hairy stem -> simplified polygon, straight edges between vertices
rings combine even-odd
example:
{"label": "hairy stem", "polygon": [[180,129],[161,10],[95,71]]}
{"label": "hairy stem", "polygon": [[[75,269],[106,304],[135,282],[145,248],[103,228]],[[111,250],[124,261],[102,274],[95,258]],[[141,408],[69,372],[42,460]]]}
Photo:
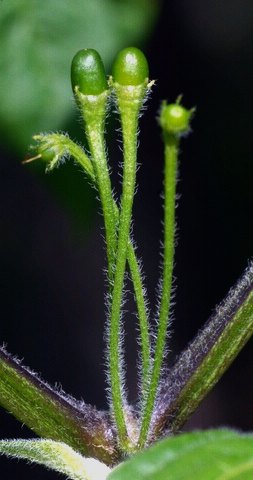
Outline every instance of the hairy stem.
{"label": "hairy stem", "polygon": [[[103,163],[103,172],[99,175],[95,175],[93,164],[88,157],[82,148],[74,143],[68,136],[61,134],[50,134],[33,137],[46,148],[52,148],[59,152],[57,158],[48,165],[48,170],[53,169],[62,156],[67,155],[72,156],[75,161],[81,166],[91,182],[98,188],[99,176],[104,175],[108,177],[105,183],[110,191],[110,195],[106,195],[106,200],[112,202],[114,214],[114,231],[116,232],[119,220],[119,209],[112,195],[108,167],[106,163],[106,157],[103,158],[103,162],[96,162],[97,169],[102,170],[101,163]],[[145,290],[142,279],[139,266],[131,239],[129,238],[128,244],[127,257],[133,285],[137,309],[140,332],[141,355],[142,371],[142,391],[147,390],[148,382],[148,376],[150,365],[150,358],[151,354],[149,332],[148,317],[144,294]],[[103,189],[103,182],[100,182],[102,191]],[[108,207],[109,212],[111,208]]]}
{"label": "hairy stem", "polygon": [[99,95],[83,95],[77,91],[79,103],[84,121],[85,131],[91,155],[93,166],[102,207],[105,226],[106,245],[108,264],[108,278],[110,287],[112,287],[113,282],[117,235],[116,220],[114,214],[114,210],[111,183],[108,168],[106,155],[104,134],[106,107],[108,92],[106,91]]}
{"label": "hairy stem", "polygon": [[120,108],[123,137],[123,146],[124,159],[123,180],[121,202],[121,208],[119,218],[119,223],[118,244],[115,269],[114,284],[112,295],[110,318],[109,345],[109,361],[112,403],[113,411],[118,432],[119,443],[123,450],[128,450],[129,444],[127,429],[124,414],[124,397],[123,386],[124,384],[123,373],[121,369],[121,354],[120,349],[121,337],[120,326],[121,306],[128,245],[128,240],[130,232],[131,218],[133,199],[135,187],[137,146],[136,143],[136,136],[138,113],[138,109],[133,112],[132,105],[128,104],[129,108]]}
{"label": "hairy stem", "polygon": [[141,352],[140,351],[141,359],[141,373],[140,371],[141,382],[140,391],[144,397],[147,393],[149,385],[150,365],[151,351],[148,319],[147,312],[147,306],[145,302],[144,292],[144,288],[142,280],[140,273],[140,269],[136,258],[134,248],[130,241],[129,243],[128,248],[128,253],[127,257],[130,269],[132,279],[134,287],[134,292],[137,306],[139,325],[140,344]]}
{"label": "hairy stem", "polygon": [[112,464],[119,456],[114,440],[114,435],[109,416],[103,412],[99,412],[89,405],[80,404],[73,399],[67,397],[53,389],[42,381],[8,354],[4,348],[0,348],[0,405],[29,427],[40,436],[54,440],[64,442],[87,456],[93,456],[108,464]]}
{"label": "hairy stem", "polygon": [[[106,224],[110,233],[107,237],[111,243],[111,257],[113,261],[110,269],[110,262],[108,270],[110,286],[117,285],[116,289],[118,293],[114,293],[114,297],[112,311],[115,319],[114,311],[118,309],[118,316],[121,303],[120,288],[118,289],[119,284],[123,290],[123,282],[127,259],[129,264],[134,290],[140,327],[142,367],[142,376],[143,384],[146,385],[150,366],[150,346],[147,314],[143,287],[140,270],[133,246],[129,237],[132,207],[135,184],[136,163],[136,143],[138,112],[138,105],[135,114],[135,122],[130,122],[128,118],[128,109],[122,115],[122,126],[124,142],[124,163],[127,162],[123,175],[123,189],[120,214],[113,197],[108,167],[104,145],[104,126],[96,121],[87,123],[86,128],[86,133],[93,161],[94,169]],[[115,260],[116,241],[117,239],[116,233],[119,228],[119,233],[117,259]],[[133,116],[133,108],[130,104],[131,115]],[[115,265],[115,279],[114,276],[114,263]]]}
{"label": "hairy stem", "polygon": [[183,425],[198,406],[202,400],[218,381],[253,333],[253,263],[244,274],[224,300],[216,309],[216,311],[195,338],[181,354],[168,376],[164,378],[153,416],[150,436],[150,440],[157,438],[166,431],[177,432]]}
{"label": "hairy stem", "polygon": [[172,135],[165,135],[165,193],[164,216],[164,257],[162,281],[162,288],[159,313],[158,328],[154,355],[154,359],[148,395],[147,397],[143,415],[139,440],[139,447],[143,448],[146,442],[148,434],[151,417],[155,402],[164,354],[170,306],[172,283],[172,279],[174,252],[175,218],[176,182],[177,169],[178,147],[178,140],[176,136]]}
{"label": "hairy stem", "polygon": [[[113,85],[115,90],[121,121],[123,140],[123,154],[124,160],[121,205],[119,216],[119,223],[117,253],[115,269],[114,284],[112,295],[110,316],[109,341],[108,349],[109,353],[109,375],[111,391],[112,409],[118,432],[119,444],[123,451],[132,451],[134,439],[129,439],[124,410],[125,409],[124,378],[122,366],[121,349],[121,310],[127,254],[128,252],[133,200],[135,188],[136,174],[137,146],[137,139],[138,117],[147,88],[146,81],[142,84],[137,86],[122,86],[116,83]],[[140,329],[143,326],[142,360],[148,370],[143,372],[146,377],[149,372],[149,346],[148,329],[146,319],[140,322]],[[132,271],[134,280],[139,279],[140,272],[138,264],[136,263]],[[140,280],[136,292],[136,299],[143,299],[144,291],[139,291],[142,286]],[[130,258],[134,259],[134,249],[130,254]],[[145,311],[145,304],[143,301],[143,307]]]}

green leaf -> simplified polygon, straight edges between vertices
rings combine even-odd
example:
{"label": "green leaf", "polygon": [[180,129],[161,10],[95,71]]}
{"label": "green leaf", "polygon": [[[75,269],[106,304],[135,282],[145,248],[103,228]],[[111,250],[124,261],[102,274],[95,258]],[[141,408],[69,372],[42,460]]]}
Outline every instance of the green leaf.
{"label": "green leaf", "polygon": [[64,474],[71,480],[105,480],[110,470],[106,465],[93,458],[86,458],[82,456],[66,444],[49,440],[4,440],[0,441],[0,453],[14,458],[23,459],[43,465],[50,469],[57,471]]}
{"label": "green leaf", "polygon": [[0,2],[0,42],[1,46],[0,67],[1,74],[0,85],[0,130],[11,143],[11,147],[26,149],[32,135],[41,131],[62,128],[73,111],[70,78],[70,64],[75,53],[82,48],[94,48],[98,50],[107,66],[108,66],[119,49],[129,44],[139,44],[152,28],[158,9],[158,2],[154,0],[75,0],[75,2],[49,0],[45,2],[36,0],[14,0]]}
{"label": "green leaf", "polygon": [[107,480],[202,480],[252,480],[253,476],[253,434],[240,434],[236,432],[228,430],[209,430],[211,431],[197,432],[184,434],[158,442],[156,445],[138,454],[130,460],[121,464],[110,473]]}

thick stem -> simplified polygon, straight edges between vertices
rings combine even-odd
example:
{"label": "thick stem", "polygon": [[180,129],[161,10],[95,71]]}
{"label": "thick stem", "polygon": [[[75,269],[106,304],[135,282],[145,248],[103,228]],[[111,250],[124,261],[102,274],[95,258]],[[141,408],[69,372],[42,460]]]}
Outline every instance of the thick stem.
{"label": "thick stem", "polygon": [[153,365],[148,395],[147,397],[143,415],[139,440],[139,448],[143,448],[147,440],[150,423],[155,401],[157,393],[160,376],[164,355],[166,338],[170,307],[172,284],[173,263],[174,255],[175,219],[176,184],[178,149],[178,138],[172,134],[165,137],[165,189],[164,218],[164,258],[162,280],[162,288],[160,304],[157,336],[155,348]]}
{"label": "thick stem", "polygon": [[24,423],[40,436],[67,443],[85,456],[93,456],[108,464],[112,464],[119,457],[114,440],[115,434],[108,415],[103,412],[99,412],[89,405],[80,404],[73,399],[69,398],[54,390],[37,377],[8,354],[4,349],[0,348],[0,405],[10,412],[19,420]]}
{"label": "thick stem", "polygon": [[168,376],[164,378],[153,415],[150,436],[150,441],[157,439],[166,431],[177,432],[184,424],[200,403],[221,377],[253,333],[253,263],[244,274],[224,300],[216,309],[216,311],[195,338],[181,354]]}

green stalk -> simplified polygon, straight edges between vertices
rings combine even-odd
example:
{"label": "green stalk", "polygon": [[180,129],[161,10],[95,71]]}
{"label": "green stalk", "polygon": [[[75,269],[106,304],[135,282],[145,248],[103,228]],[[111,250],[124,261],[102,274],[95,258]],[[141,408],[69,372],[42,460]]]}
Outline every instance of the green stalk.
{"label": "green stalk", "polygon": [[[129,265],[137,308],[140,330],[141,347],[142,381],[142,387],[143,391],[146,391],[148,383],[148,379],[150,368],[150,356],[151,350],[150,345],[148,319],[144,295],[144,288],[137,259],[131,239],[129,238],[126,257]],[[97,146],[101,146],[101,142],[97,143],[97,139],[96,130],[89,126],[86,131],[89,142],[91,153],[93,156],[93,163],[95,172],[95,176],[100,195],[103,194],[104,198],[103,197],[104,212],[108,211],[108,217],[113,209],[114,215],[114,224],[112,229],[115,233],[118,227],[120,214],[116,203],[113,198],[111,185],[105,149],[97,149]],[[104,141],[102,131],[100,131],[100,138],[104,146]],[[115,248],[114,242],[112,247]],[[134,139],[136,136],[136,131],[135,133]]]}
{"label": "green stalk", "polygon": [[120,447],[127,452],[130,448],[124,412],[125,401],[123,391],[124,381],[121,366],[121,357],[120,346],[121,340],[120,323],[121,307],[128,246],[128,242],[130,231],[133,200],[135,188],[136,172],[137,142],[136,134],[138,121],[139,105],[127,99],[118,96],[118,103],[121,119],[123,139],[123,149],[124,161],[121,206],[119,221],[118,244],[115,269],[114,284],[112,295],[110,318],[109,345],[109,364],[113,413],[117,427]]}
{"label": "green stalk", "polygon": [[[116,232],[119,220],[119,210],[117,205],[113,198],[110,181],[109,173],[104,148],[99,150],[103,156],[102,160],[96,163],[96,169],[99,170],[99,175],[95,175],[94,169],[95,165],[90,160],[82,148],[74,143],[69,137],[62,134],[49,134],[47,135],[41,135],[34,137],[40,144],[43,149],[49,149],[55,151],[56,157],[48,165],[47,170],[52,170],[58,163],[62,156],[72,156],[75,161],[83,168],[90,181],[98,188],[98,184],[100,181],[100,191],[104,192],[106,191],[111,193],[104,196],[104,201],[112,203],[107,209],[109,213],[113,207],[114,215],[114,231]],[[148,319],[144,295],[144,288],[137,259],[131,239],[129,238],[127,254],[127,259],[132,279],[137,308],[140,331],[142,378],[143,391],[147,391],[148,380],[148,376],[150,368],[150,345]],[[99,158],[99,152],[96,152],[96,158]],[[105,176],[105,182],[102,181]],[[93,142],[94,146],[95,149],[95,142]]]}
{"label": "green stalk", "polygon": [[[112,297],[111,304],[109,335],[109,345],[108,350],[113,412],[118,430],[119,442],[123,450],[128,450],[129,443],[124,412],[125,404],[123,389],[124,385],[123,373],[121,369],[120,336],[120,313],[123,293],[124,277],[128,252],[132,208],[135,186],[137,146],[137,137],[138,115],[142,102],[145,86],[137,87],[133,90],[125,88],[126,98],[119,100],[119,108],[121,116],[124,150],[124,164],[121,206],[118,223],[114,214],[115,210],[105,150],[104,133],[105,103],[107,92],[94,96],[83,95],[76,91],[78,98],[85,124],[85,130],[93,163],[94,170],[103,210],[105,224],[108,261],[108,274]],[[150,363],[150,353],[148,324],[142,283],[138,265],[132,245],[129,250],[129,256],[131,264],[131,272],[135,290],[135,295],[140,317],[140,326],[141,336],[143,385],[147,385]],[[118,227],[118,239],[116,259],[115,260],[116,242],[116,227]]]}
{"label": "green stalk", "polygon": [[110,288],[113,283],[115,257],[117,240],[116,218],[115,220],[111,183],[108,168],[105,147],[104,131],[105,127],[105,122],[106,106],[108,95],[108,90],[99,95],[84,95],[77,91],[79,103],[84,121],[85,132],[87,138],[98,189],[102,207],[105,226],[105,231],[108,266],[108,276]]}
{"label": "green stalk", "polygon": [[141,277],[140,270],[133,246],[129,240],[127,256],[134,288],[134,291],[138,313],[139,327],[141,353],[141,370],[140,374],[141,380],[141,389],[142,397],[146,396],[149,386],[150,367],[151,351],[150,341],[149,326],[147,312],[147,307],[145,303],[144,292],[144,288]]}
{"label": "green stalk", "polygon": [[[128,259],[134,290],[139,320],[141,340],[142,380],[143,389],[147,389],[148,378],[150,367],[150,345],[148,323],[142,281],[139,267],[131,240],[129,239],[132,207],[135,186],[136,166],[136,142],[139,106],[134,108],[129,103],[127,108],[123,108],[125,114],[121,113],[124,148],[124,164],[122,197],[120,214],[113,198],[110,178],[104,145],[104,126],[102,122],[98,123],[94,117],[94,122],[89,121],[86,125],[86,133],[92,158],[104,215],[108,233],[106,243],[110,242],[108,250],[108,270],[110,286],[117,289],[112,296],[112,305],[111,315],[116,326],[116,315],[119,323],[126,260]],[[120,391],[121,380],[116,376],[114,385],[116,386],[115,395],[118,399],[116,408],[123,437],[126,433],[123,420],[123,411],[120,415],[121,401],[116,392]],[[112,347],[115,365],[120,363],[120,353],[115,354],[119,348],[116,344],[116,336],[114,330],[112,343]],[[117,257],[115,261],[116,233],[119,229]],[[128,115],[135,116],[135,122],[129,121]],[[112,332],[115,326],[111,326]],[[114,274],[114,264],[115,266],[115,277]],[[117,337],[120,338],[119,331]]]}
{"label": "green stalk", "polygon": [[164,259],[162,281],[162,288],[159,314],[158,327],[151,378],[149,387],[149,391],[144,409],[140,433],[138,444],[139,448],[143,448],[146,442],[147,438],[152,414],[156,397],[160,375],[164,354],[171,299],[172,280],[174,253],[175,219],[176,183],[178,151],[178,138],[174,135],[164,135],[165,141],[165,193],[164,216]]}
{"label": "green stalk", "polygon": [[[112,190],[105,149],[104,130],[105,107],[103,97],[105,93],[98,96],[81,96],[81,104],[83,111],[83,117],[85,121],[85,131],[87,138],[91,155],[97,185],[101,200],[105,224],[108,262],[108,271],[109,285],[112,288],[114,282],[118,281],[118,276],[114,278],[114,273],[115,257],[117,237],[116,233],[119,225],[119,231],[122,224],[126,226],[123,230],[119,241],[122,246],[124,244],[124,255],[121,257],[125,272],[126,259],[128,259],[135,295],[139,319],[141,338],[142,374],[143,385],[147,385],[150,362],[150,345],[149,338],[148,321],[144,296],[144,290],[139,267],[131,240],[128,241],[130,229],[130,223],[134,191],[136,164],[131,171],[131,159],[134,158],[136,163],[136,145],[137,125],[139,106],[137,107],[135,115],[135,123],[132,124],[130,132],[129,126],[130,122],[127,121],[128,107],[124,115],[125,133],[123,133],[123,141],[128,143],[125,150],[124,157],[130,165],[126,167],[125,177],[127,179],[125,188],[123,184],[124,197],[126,201],[122,199],[122,204],[128,204],[131,197],[130,208],[124,208],[124,212],[121,221],[119,218],[119,212],[116,203],[113,199]],[[130,180],[134,173],[133,186],[128,187]],[[122,254],[122,248],[118,256]],[[125,218],[129,219],[126,224]],[[121,297],[118,303],[121,304]]]}

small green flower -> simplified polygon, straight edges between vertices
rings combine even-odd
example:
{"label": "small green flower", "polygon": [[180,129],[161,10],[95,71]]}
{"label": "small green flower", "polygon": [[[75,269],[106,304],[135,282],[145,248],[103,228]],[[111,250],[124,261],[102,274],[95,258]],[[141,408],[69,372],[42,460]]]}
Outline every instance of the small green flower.
{"label": "small green flower", "polygon": [[179,135],[188,133],[190,130],[190,122],[195,109],[188,110],[180,104],[180,99],[175,103],[168,104],[165,102],[163,102],[161,109],[159,120],[160,125],[164,131],[166,133],[174,135]]}

